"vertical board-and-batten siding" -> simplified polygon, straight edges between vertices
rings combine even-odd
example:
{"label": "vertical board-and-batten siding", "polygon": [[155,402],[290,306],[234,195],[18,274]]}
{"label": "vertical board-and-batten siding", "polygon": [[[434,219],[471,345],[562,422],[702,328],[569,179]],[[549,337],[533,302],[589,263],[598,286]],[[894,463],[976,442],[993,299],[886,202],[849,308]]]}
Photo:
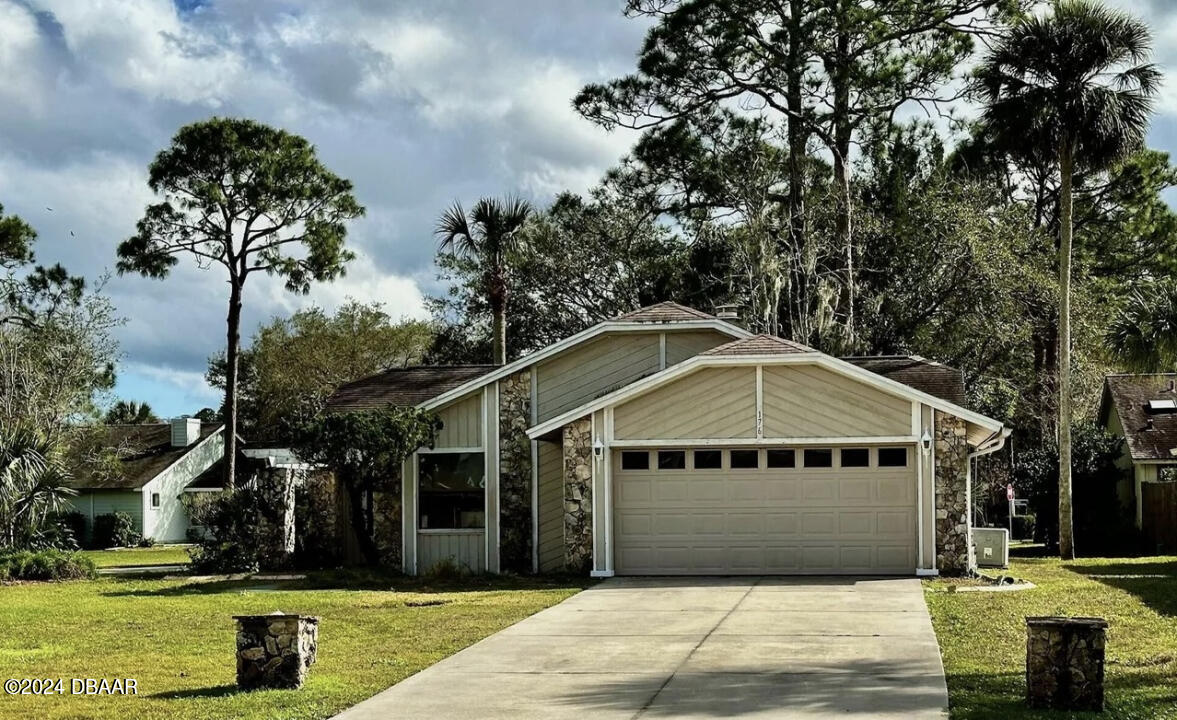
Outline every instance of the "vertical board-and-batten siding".
{"label": "vertical board-and-batten siding", "polygon": [[732,337],[716,331],[684,331],[682,332],[667,332],[665,340],[666,348],[666,363],[668,367],[686,360],[705,351],[731,341]]}
{"label": "vertical board-and-batten siding", "polygon": [[537,415],[539,423],[545,421],[590,400],[658,371],[660,367],[660,338],[657,332],[608,334],[573,348],[539,364],[537,368]]}
{"label": "vertical board-and-batten siding", "polygon": [[843,375],[812,365],[792,365],[788,366],[763,366],[764,427],[764,437],[906,436],[911,434],[912,418],[912,401],[883,392]]}
{"label": "vertical board-and-batten siding", "polygon": [[563,452],[561,443],[541,441],[537,445],[538,455],[538,559],[540,571],[550,571],[562,569],[564,563]]}
{"label": "vertical board-and-batten siding", "polygon": [[436,439],[435,448],[471,448],[482,447],[482,392],[474,391],[469,395],[437,411],[437,415],[443,421],[443,426]]}
{"label": "vertical board-and-batten siding", "polygon": [[756,432],[756,368],[746,367],[706,368],[690,374],[681,379],[642,395],[616,408],[614,418],[614,434],[619,439],[755,438]]}
{"label": "vertical board-and-batten siding", "polygon": [[476,573],[486,572],[486,554],[485,537],[483,532],[444,532],[432,531],[419,533],[417,539],[418,573],[427,573],[439,563],[450,562],[460,570]]}

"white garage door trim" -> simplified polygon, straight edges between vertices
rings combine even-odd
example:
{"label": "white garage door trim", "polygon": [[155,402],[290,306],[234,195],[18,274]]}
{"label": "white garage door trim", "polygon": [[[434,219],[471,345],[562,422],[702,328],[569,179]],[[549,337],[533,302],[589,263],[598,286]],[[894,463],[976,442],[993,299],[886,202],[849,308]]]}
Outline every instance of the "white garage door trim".
{"label": "white garage door trim", "polygon": [[[661,448],[615,449],[612,469],[612,517],[614,568],[617,574],[914,574],[917,566],[918,531],[916,446],[910,443],[878,445],[854,444],[823,447],[832,451],[831,468],[802,467],[805,448],[683,446],[666,443]],[[878,466],[878,447],[904,447],[907,466],[894,468]],[[855,447],[869,449],[869,467],[840,468],[841,450]],[[702,470],[693,469],[694,450],[721,450],[722,468]],[[769,449],[795,449],[794,468],[767,468],[766,455]],[[658,450],[684,451],[686,469],[657,469]],[[730,469],[732,450],[748,449],[758,452],[757,469]],[[650,470],[622,470],[622,456],[628,452],[648,452]]]}

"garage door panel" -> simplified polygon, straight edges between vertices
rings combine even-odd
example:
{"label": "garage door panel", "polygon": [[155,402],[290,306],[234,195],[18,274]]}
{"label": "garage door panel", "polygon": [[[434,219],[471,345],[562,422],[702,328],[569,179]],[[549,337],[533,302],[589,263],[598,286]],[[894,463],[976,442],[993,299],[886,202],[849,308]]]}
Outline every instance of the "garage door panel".
{"label": "garage door panel", "polygon": [[614,463],[615,570],[621,574],[908,573],[914,571],[916,547],[915,476],[913,468],[809,468],[714,470],[660,470],[624,471]]}

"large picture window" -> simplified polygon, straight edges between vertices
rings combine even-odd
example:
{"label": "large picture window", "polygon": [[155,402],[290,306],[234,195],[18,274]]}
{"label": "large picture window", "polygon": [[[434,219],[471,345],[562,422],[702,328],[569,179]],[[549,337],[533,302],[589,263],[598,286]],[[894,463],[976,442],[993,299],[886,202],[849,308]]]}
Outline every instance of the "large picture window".
{"label": "large picture window", "polygon": [[418,459],[419,475],[418,493],[419,529],[480,529],[485,527],[485,484],[484,461],[482,453],[424,453]]}

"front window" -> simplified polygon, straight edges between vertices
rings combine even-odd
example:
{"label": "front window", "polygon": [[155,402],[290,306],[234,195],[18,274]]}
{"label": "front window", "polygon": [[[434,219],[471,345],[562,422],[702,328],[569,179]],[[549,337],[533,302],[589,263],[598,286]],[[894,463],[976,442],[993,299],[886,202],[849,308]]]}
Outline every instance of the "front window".
{"label": "front window", "polygon": [[483,453],[428,453],[419,455],[419,480],[418,491],[419,529],[480,529],[485,527],[485,481]]}
{"label": "front window", "polygon": [[151,508],[159,508],[161,505],[161,497],[159,493],[152,493],[150,497]]}

